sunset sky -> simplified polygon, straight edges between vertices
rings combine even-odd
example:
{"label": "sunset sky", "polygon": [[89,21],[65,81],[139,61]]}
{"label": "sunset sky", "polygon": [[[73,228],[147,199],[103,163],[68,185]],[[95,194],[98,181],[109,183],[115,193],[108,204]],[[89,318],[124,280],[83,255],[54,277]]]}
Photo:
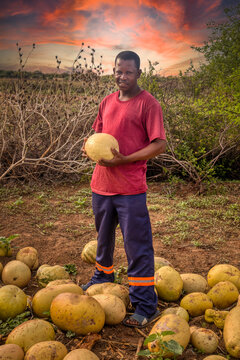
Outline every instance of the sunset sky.
{"label": "sunset sky", "polygon": [[72,68],[74,60],[80,51],[82,42],[84,42],[84,55],[90,64],[90,50],[86,47],[95,48],[95,61],[97,66],[102,59],[104,73],[111,73],[115,57],[121,50],[131,50],[137,52],[141,58],[141,69],[148,68],[148,59],[153,62],[158,62],[157,69],[161,75],[177,75],[180,69],[184,70],[189,64],[191,58],[196,65],[201,59],[196,51],[191,49],[192,44],[198,46],[208,39],[209,32],[205,25],[212,20],[221,22],[225,20],[224,8],[234,6],[239,0],[117,0],[1,0],[0,25],[0,69],[19,69],[19,63],[16,42],[22,49],[24,63],[35,42],[36,47],[27,61],[25,69],[29,71],[40,70],[44,72],[56,71],[56,55],[61,61],[61,70],[68,70]]}

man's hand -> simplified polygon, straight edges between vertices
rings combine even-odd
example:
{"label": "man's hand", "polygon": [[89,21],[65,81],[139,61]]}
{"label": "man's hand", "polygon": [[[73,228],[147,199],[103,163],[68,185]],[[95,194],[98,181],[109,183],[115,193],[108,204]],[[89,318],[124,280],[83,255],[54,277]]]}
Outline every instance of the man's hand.
{"label": "man's hand", "polygon": [[88,157],[85,150],[85,144],[87,140],[87,138],[84,138],[84,141],[81,149],[82,153],[82,157],[86,158],[87,157]]}
{"label": "man's hand", "polygon": [[111,150],[114,156],[113,159],[109,160],[102,159],[97,162],[100,166],[111,167],[112,167],[125,164],[129,161],[127,161],[127,156],[125,156],[120,153],[115,149],[112,148]]}

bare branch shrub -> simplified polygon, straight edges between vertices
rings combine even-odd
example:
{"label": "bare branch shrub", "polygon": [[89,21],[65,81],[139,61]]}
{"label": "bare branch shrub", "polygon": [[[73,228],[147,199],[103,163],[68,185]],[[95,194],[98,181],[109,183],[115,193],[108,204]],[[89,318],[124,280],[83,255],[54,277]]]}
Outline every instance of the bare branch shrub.
{"label": "bare branch shrub", "polygon": [[[57,68],[54,77],[47,76],[39,78],[27,78],[20,67],[20,73],[18,79],[1,79],[0,87],[0,181],[9,178],[25,180],[34,179],[42,179],[52,181],[58,179],[78,177],[92,174],[93,164],[80,156],[83,139],[92,133],[92,124],[97,114],[99,103],[107,95],[116,90],[113,76],[103,76],[102,57],[97,65],[95,61],[95,50],[82,44],[78,54],[72,65],[71,73],[60,77],[61,67],[61,60],[56,56]],[[209,97],[206,87],[199,96],[197,79],[190,75],[175,77],[161,77],[154,74],[154,68],[152,64],[150,70],[142,74],[139,85],[154,95],[159,101],[163,108],[164,120],[168,143],[167,152],[150,161],[148,175],[148,179],[168,178],[173,175],[179,175],[183,178],[199,184],[205,180],[213,178],[222,159],[230,163],[234,157],[239,158],[240,138],[239,125],[230,121],[228,117],[217,114],[208,113],[201,103]],[[218,168],[224,173],[223,166]]]}
{"label": "bare branch shrub", "polygon": [[47,178],[59,176],[63,174],[83,174],[91,170],[91,164],[80,156],[83,139],[91,133],[91,126],[97,114],[98,106],[101,99],[113,90],[112,82],[99,75],[102,71],[101,66],[95,68],[93,56],[90,70],[86,66],[80,67],[79,58],[75,62],[74,70],[68,78],[57,77],[42,79],[26,79],[21,76],[17,79],[6,79],[1,83],[0,104],[1,109],[0,118],[0,180],[7,178],[33,178],[37,179],[41,177]]}

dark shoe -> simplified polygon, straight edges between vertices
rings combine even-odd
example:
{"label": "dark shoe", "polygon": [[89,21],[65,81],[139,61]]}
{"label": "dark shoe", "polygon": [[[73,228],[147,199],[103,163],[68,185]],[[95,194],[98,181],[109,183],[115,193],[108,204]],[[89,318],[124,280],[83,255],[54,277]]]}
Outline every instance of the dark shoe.
{"label": "dark shoe", "polygon": [[95,284],[109,283],[109,282],[113,283],[110,281],[94,282],[92,280],[92,278],[87,284],[83,284],[79,286],[85,291],[91,286]]}
{"label": "dark shoe", "polygon": [[79,286],[81,287],[83,291],[86,291],[89,287],[93,285],[94,283],[90,280],[87,284],[83,284]]}
{"label": "dark shoe", "polygon": [[123,324],[126,326],[131,327],[142,328],[146,326],[154,320],[158,318],[160,316],[160,312],[159,310],[155,310],[157,311],[149,318],[145,317],[145,316],[134,313],[132,316],[128,317],[127,317],[123,320]]}

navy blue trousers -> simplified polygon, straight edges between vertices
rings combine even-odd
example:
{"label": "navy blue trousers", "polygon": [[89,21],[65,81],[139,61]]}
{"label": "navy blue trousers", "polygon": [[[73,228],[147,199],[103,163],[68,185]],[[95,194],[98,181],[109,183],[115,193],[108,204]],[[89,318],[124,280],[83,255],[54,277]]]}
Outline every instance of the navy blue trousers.
{"label": "navy blue trousers", "polygon": [[113,258],[115,243],[115,231],[118,224],[119,224],[123,235],[125,251],[127,256],[128,266],[129,293],[131,302],[137,314],[149,317],[155,313],[157,305],[157,297],[154,288],[154,254],[152,242],[152,233],[148,210],[146,204],[146,193],[134,195],[121,195],[107,196],[94,193],[92,195],[92,202],[93,212],[95,216],[95,224],[98,235],[98,242],[95,273],[91,279],[92,283],[113,282],[114,278]]}

